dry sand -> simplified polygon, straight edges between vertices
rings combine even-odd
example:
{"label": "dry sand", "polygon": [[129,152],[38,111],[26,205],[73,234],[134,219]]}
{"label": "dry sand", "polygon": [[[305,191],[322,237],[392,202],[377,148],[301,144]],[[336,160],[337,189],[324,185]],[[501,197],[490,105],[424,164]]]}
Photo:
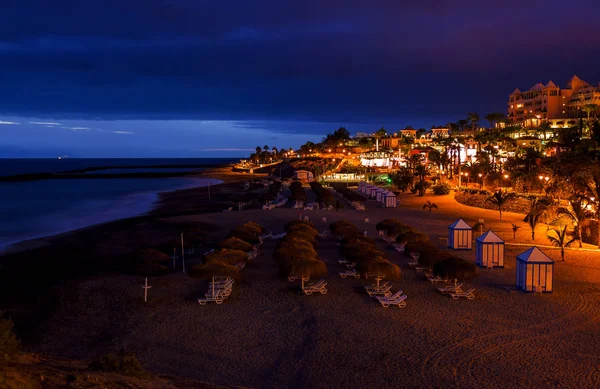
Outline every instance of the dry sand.
{"label": "dry sand", "polygon": [[[280,279],[272,256],[275,243],[269,240],[263,245],[261,255],[246,267],[243,283],[236,287],[230,299],[222,305],[199,306],[194,300],[204,293],[206,286],[179,273],[151,280],[149,303],[142,303],[142,281],[139,277],[123,276],[97,278],[81,283],[40,334],[34,350],[74,358],[88,358],[125,347],[137,353],[143,365],[153,372],[192,378],[219,384],[266,388],[347,388],[446,387],[479,388],[485,387],[526,388],[557,387],[590,388],[600,386],[600,251],[567,251],[566,262],[560,262],[559,250],[543,249],[556,261],[554,293],[538,295],[507,291],[515,282],[515,256],[532,244],[529,227],[522,221],[523,215],[504,213],[502,223],[495,211],[473,208],[456,203],[451,196],[431,198],[402,195],[398,209],[384,209],[369,201],[366,212],[351,210],[322,212],[304,211],[322,231],[332,222],[343,218],[353,222],[375,237],[375,224],[386,217],[398,218],[428,234],[436,245],[445,247],[448,225],[461,216],[471,225],[481,218],[508,243],[516,243],[524,246],[507,245],[505,269],[481,269],[479,276],[464,286],[476,288],[476,299],[455,301],[438,293],[435,285],[426,281],[423,275],[405,267],[401,281],[394,283],[394,291],[401,288],[408,296],[408,306],[403,309],[382,307],[363,292],[362,285],[371,284],[370,280],[342,280],[337,274],[341,269],[336,239],[329,237],[320,242],[318,252],[329,268],[329,294],[306,296],[299,293],[299,284]],[[275,232],[281,232],[285,222],[298,217],[298,212],[289,208],[270,211],[257,210],[176,217],[172,222],[191,221],[220,225],[224,231],[247,220],[256,220]],[[407,259],[380,240],[377,245],[387,252],[393,262],[404,265]],[[539,225],[535,243],[547,245],[546,225]],[[427,199],[437,202],[439,209],[429,213],[420,209]],[[459,256],[474,261],[473,251],[457,251]],[[522,225],[515,240],[512,236],[511,222]]]}

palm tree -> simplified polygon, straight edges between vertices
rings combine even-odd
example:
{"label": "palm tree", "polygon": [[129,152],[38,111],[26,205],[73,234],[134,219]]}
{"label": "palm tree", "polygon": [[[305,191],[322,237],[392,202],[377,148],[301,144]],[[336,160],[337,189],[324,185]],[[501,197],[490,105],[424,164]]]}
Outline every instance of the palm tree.
{"label": "palm tree", "polygon": [[521,228],[521,227],[513,223],[512,223],[513,239],[517,240],[516,239],[516,234],[517,230]]}
{"label": "palm tree", "polygon": [[475,127],[476,127],[478,122],[480,119],[479,115],[476,113],[469,113],[467,119],[470,124],[472,132],[473,131],[475,131]]}
{"label": "palm tree", "polygon": [[437,205],[434,203],[430,201],[428,201],[424,204],[423,209],[424,210],[428,208],[430,213],[432,210],[433,209],[438,209]]}
{"label": "palm tree", "polygon": [[268,152],[269,151],[269,147],[268,145],[264,145],[263,148],[264,152]]}
{"label": "palm tree", "polygon": [[587,217],[587,205],[583,207],[581,199],[575,201],[571,201],[569,208],[563,207],[558,208],[558,215],[564,215],[568,217],[573,223],[575,229],[575,233],[576,237],[579,242],[579,247],[582,248],[582,229],[581,227],[584,221]]}
{"label": "palm tree", "polygon": [[535,240],[535,228],[541,216],[546,214],[547,209],[547,205],[543,203],[537,199],[532,200],[529,213],[526,216],[526,220],[531,228],[532,240]]}
{"label": "palm tree", "polygon": [[577,240],[577,236],[570,239],[567,233],[567,227],[566,225],[561,229],[557,230],[553,229],[548,232],[547,236],[551,243],[555,246],[560,247],[561,251],[561,258],[563,262],[565,259],[564,255],[565,247],[569,247]]}
{"label": "palm tree", "polygon": [[486,202],[490,202],[498,207],[500,220],[502,220],[502,208],[506,203],[509,200],[515,197],[515,193],[509,193],[506,191],[498,190],[491,196],[486,200]]}
{"label": "palm tree", "polygon": [[429,173],[429,169],[423,164],[419,164],[415,169],[415,175],[419,178],[418,185],[419,196],[423,196],[427,188],[426,185],[425,178]]}

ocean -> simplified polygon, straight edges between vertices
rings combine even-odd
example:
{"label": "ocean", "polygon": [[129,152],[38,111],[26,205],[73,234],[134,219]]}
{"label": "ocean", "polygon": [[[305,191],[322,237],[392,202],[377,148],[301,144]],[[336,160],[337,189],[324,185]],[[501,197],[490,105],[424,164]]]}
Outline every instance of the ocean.
{"label": "ocean", "polygon": [[[58,179],[10,182],[0,182],[0,253],[12,244],[25,240],[58,234],[104,222],[141,215],[149,211],[156,202],[159,192],[169,191],[218,184],[218,180],[208,178],[186,177],[172,178],[122,178]],[[234,162],[235,158],[158,159],[0,159],[0,177],[23,174],[52,173],[98,167],[109,168],[105,170],[90,171],[85,174],[111,173],[160,172],[176,173],[202,170],[203,168],[180,167],[187,165],[216,165]],[[163,168],[156,168],[150,166],[174,166]]]}

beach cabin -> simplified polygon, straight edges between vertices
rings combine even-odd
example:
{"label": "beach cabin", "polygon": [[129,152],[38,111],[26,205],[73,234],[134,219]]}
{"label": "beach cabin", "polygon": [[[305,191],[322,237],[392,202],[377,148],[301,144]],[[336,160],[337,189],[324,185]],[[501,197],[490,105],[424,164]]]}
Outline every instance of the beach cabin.
{"label": "beach cabin", "polygon": [[308,182],[312,182],[314,178],[312,172],[305,170],[298,170],[294,171],[294,178],[295,178],[300,181]]}
{"label": "beach cabin", "polygon": [[385,197],[389,191],[390,190],[384,189],[383,189],[378,199],[378,202],[381,204],[383,204],[385,200]]}
{"label": "beach cabin", "polygon": [[504,258],[505,254],[504,247],[505,245],[503,240],[491,230],[489,230],[477,238],[476,239],[476,264],[481,267],[487,268],[500,267],[504,267]]}
{"label": "beach cabin", "polygon": [[374,198],[376,197],[376,193],[379,188],[375,186],[372,186],[367,194],[370,198]]}
{"label": "beach cabin", "polygon": [[516,286],[526,292],[552,292],[553,286],[554,261],[539,249],[535,246],[516,256]]}
{"label": "beach cabin", "polygon": [[362,194],[363,192],[364,194],[364,188],[366,184],[366,183],[362,181],[358,183],[358,192]]}
{"label": "beach cabin", "polygon": [[379,188],[378,189],[376,192],[376,194],[375,198],[377,202],[381,202],[382,196],[386,191],[385,189]]}
{"label": "beach cabin", "polygon": [[459,250],[472,250],[472,227],[467,224],[464,220],[460,219],[452,223],[449,227],[448,242],[448,248]]}
{"label": "beach cabin", "polygon": [[392,192],[390,191],[385,195],[383,203],[382,202],[383,207],[390,208],[395,208],[397,205],[397,199],[396,195]]}

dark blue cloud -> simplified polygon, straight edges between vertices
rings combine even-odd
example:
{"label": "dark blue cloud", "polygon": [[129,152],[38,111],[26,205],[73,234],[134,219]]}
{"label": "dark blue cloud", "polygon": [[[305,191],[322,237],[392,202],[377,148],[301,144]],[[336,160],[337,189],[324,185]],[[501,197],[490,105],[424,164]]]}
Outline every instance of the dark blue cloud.
{"label": "dark blue cloud", "polygon": [[286,2],[270,0],[207,1],[123,0],[88,1],[68,0],[21,0],[3,4],[0,14],[0,114],[87,118],[122,118],[320,121],[330,122],[403,123],[421,126],[455,120],[470,111],[486,112],[504,110],[508,92],[551,79],[562,85],[574,73],[591,82],[600,81],[596,64],[600,57],[600,28],[595,18],[600,6],[592,0],[572,0],[567,8],[561,0],[533,1],[424,0],[417,2],[379,1],[375,7],[359,0]]}

